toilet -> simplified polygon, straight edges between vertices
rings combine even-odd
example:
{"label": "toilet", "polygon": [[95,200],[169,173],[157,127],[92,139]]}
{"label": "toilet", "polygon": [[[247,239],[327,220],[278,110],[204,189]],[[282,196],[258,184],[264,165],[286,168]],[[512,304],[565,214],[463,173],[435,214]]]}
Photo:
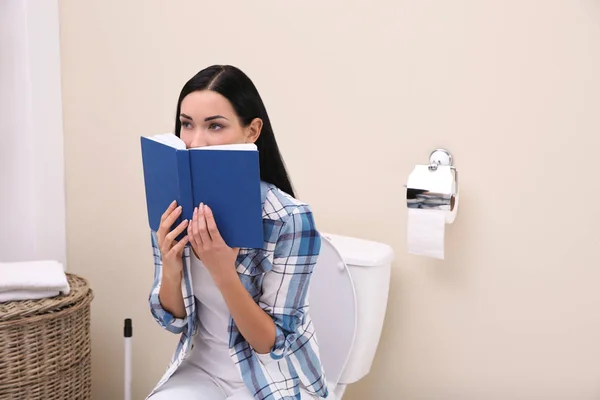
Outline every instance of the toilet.
{"label": "toilet", "polygon": [[328,382],[329,395],[327,400],[341,400],[348,385],[357,382],[369,373],[379,343],[386,311],[390,284],[391,266],[394,255],[392,248],[385,244],[361,239],[326,233],[321,233],[322,239],[321,251],[311,279],[309,294],[310,315],[314,324],[318,342],[320,356]]}

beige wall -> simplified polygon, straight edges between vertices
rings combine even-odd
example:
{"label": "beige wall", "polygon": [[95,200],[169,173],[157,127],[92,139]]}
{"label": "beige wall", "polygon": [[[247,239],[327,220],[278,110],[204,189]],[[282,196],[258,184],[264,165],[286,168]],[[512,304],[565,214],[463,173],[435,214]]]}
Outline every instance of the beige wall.
{"label": "beige wall", "polygon": [[[348,400],[369,399],[503,400],[508,399],[600,399],[600,222],[598,169],[600,142],[600,6],[593,0],[500,1],[300,2],[96,1],[62,0],[60,6],[67,182],[68,261],[70,270],[89,278],[96,294],[93,309],[94,393],[96,399],[118,399],[122,392],[122,322],[127,316],[134,319],[134,398],[141,399],[163,372],[177,338],[159,329],[148,312],[147,297],[153,276],[139,153],[139,136],[171,130],[179,88],[192,74],[211,63],[232,63],[247,71],[262,92],[299,195],[314,206],[320,229],[390,243],[397,253],[383,339],[371,375],[349,389]],[[440,145],[452,150],[461,175],[461,207],[456,223],[447,229],[447,259],[443,262],[406,254],[406,213],[403,184],[415,164],[426,162],[429,152]]]}

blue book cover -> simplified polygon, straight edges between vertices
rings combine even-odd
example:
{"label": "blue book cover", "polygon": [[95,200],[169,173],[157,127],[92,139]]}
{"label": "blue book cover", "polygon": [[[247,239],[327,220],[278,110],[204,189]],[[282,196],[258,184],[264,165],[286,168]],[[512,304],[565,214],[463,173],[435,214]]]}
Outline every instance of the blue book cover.
{"label": "blue book cover", "polygon": [[[148,137],[141,137],[141,147],[146,199],[149,226],[153,230],[158,230],[162,215],[174,199],[182,208],[182,214],[171,228],[175,228],[183,219],[191,220],[194,208],[202,202],[210,207],[213,212],[218,229],[228,246],[244,248],[263,248],[262,209],[260,189],[260,176],[258,152],[255,144],[225,145],[186,149],[185,144],[173,134],[162,134]],[[185,231],[178,239],[186,235]]]}

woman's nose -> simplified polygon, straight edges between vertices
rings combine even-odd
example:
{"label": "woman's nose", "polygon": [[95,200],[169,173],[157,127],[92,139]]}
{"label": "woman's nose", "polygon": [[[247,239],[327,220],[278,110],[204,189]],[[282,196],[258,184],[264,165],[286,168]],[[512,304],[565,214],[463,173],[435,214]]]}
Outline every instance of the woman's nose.
{"label": "woman's nose", "polygon": [[200,132],[196,132],[190,139],[188,143],[186,143],[186,144],[188,148],[192,148],[203,147],[207,145],[206,141],[203,134]]}

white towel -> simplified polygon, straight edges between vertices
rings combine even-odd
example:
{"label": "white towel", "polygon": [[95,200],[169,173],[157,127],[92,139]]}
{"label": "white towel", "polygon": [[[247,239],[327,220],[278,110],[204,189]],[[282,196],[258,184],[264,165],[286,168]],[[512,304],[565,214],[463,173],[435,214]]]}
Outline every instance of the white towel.
{"label": "white towel", "polygon": [[28,300],[34,300],[53,297],[60,295],[60,292],[56,291],[45,291],[23,290],[14,290],[12,291],[0,292],[0,303],[13,301]]}
{"label": "white towel", "polygon": [[56,261],[48,260],[30,261],[22,262],[0,263],[0,301],[24,300],[29,299],[36,299],[55,296],[61,293],[67,296],[70,292],[70,287],[62,264]]}

